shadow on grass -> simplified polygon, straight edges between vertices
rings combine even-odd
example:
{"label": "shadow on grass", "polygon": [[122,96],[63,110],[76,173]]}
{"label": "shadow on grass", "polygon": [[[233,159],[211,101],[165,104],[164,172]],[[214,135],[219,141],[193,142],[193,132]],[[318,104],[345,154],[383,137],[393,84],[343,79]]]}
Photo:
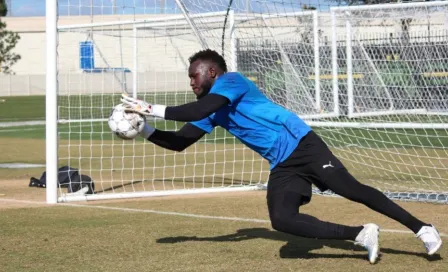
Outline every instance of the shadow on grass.
{"label": "shadow on grass", "polygon": [[[365,252],[364,248],[355,245],[351,242],[347,241],[331,240],[322,240],[303,238],[287,234],[264,228],[250,228],[248,229],[240,229],[235,233],[226,235],[211,237],[183,236],[161,238],[157,240],[157,243],[170,243],[168,244],[192,241],[232,242],[237,242],[254,239],[266,239],[285,242],[287,243],[280,248],[279,253],[281,258],[299,258],[303,259],[326,258],[343,258],[366,259],[366,254],[332,254],[312,253],[311,251],[325,247],[352,251]],[[443,260],[438,254],[430,256],[424,253],[418,253],[387,248],[381,248],[381,253],[390,254],[411,255],[423,258],[429,261]]]}

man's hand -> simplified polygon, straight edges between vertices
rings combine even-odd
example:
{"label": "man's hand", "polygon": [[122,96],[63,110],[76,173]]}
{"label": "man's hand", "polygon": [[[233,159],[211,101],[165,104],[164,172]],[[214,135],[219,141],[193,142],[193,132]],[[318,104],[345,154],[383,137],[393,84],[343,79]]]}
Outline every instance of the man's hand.
{"label": "man's hand", "polygon": [[123,103],[126,108],[127,111],[135,112],[136,113],[147,116],[152,116],[152,105],[149,103],[139,99],[135,98],[132,97],[127,94],[122,94],[121,102]]}
{"label": "man's hand", "polygon": [[140,99],[134,98],[128,95],[123,93],[122,96],[121,100],[124,105],[125,106],[127,111],[135,112],[136,113],[146,116],[153,116],[163,118],[165,117],[165,112],[166,106],[162,105],[153,105]]}

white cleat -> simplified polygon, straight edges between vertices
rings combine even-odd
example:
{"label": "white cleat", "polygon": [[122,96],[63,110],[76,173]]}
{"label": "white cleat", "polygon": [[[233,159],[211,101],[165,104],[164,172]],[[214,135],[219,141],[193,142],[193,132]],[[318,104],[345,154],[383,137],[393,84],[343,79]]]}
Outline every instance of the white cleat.
{"label": "white cleat", "polygon": [[378,225],[371,223],[370,224],[366,224],[363,229],[358,235],[355,240],[355,244],[360,245],[367,249],[368,251],[368,258],[370,263],[373,264],[375,263],[378,257],[379,253],[379,232],[380,230]]}
{"label": "white cleat", "polygon": [[437,230],[433,225],[429,226],[423,226],[416,235],[417,237],[423,241],[425,247],[428,254],[428,255],[432,255],[439,250],[442,244],[442,241],[438,231]]}

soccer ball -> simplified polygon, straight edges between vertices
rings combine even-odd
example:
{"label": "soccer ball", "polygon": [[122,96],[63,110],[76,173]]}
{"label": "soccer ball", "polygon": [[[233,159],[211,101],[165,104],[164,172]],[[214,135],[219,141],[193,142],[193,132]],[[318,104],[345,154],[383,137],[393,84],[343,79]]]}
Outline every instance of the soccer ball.
{"label": "soccer ball", "polygon": [[108,124],[111,130],[120,138],[126,140],[130,140],[136,138],[138,135],[138,127],[142,122],[146,122],[146,118],[143,116],[136,113],[130,112],[126,112],[123,104],[118,104],[120,105],[115,106],[111,112],[108,120]]}

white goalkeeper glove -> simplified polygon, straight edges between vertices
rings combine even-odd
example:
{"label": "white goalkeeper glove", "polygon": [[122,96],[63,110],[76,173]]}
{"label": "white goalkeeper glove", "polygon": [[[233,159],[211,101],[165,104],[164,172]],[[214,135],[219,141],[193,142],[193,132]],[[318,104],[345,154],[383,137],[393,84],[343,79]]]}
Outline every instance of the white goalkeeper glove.
{"label": "white goalkeeper glove", "polygon": [[155,129],[148,124],[147,125],[146,120],[142,121],[139,121],[139,119],[135,118],[132,120],[131,121],[131,125],[135,128],[136,128],[140,136],[146,139],[147,139],[154,133]]}
{"label": "white goalkeeper glove", "polygon": [[165,105],[153,105],[149,103],[139,99],[135,98],[132,97],[127,94],[123,93],[122,96],[121,101],[124,105],[125,106],[127,111],[135,112],[136,113],[147,116],[151,116],[163,118],[165,117],[165,113],[166,107]]}

